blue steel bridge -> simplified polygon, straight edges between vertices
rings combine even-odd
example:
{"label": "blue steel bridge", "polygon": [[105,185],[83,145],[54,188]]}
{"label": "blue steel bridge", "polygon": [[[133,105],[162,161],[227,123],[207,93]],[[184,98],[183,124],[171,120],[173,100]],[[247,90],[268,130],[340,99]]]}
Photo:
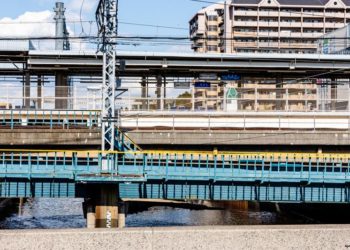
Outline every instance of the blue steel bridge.
{"label": "blue steel bridge", "polygon": [[[117,131],[116,138],[117,143],[115,151],[111,152],[84,150],[54,150],[0,149],[0,197],[81,197],[88,198],[92,193],[88,190],[93,186],[118,186],[118,197],[122,199],[129,198],[183,200],[226,200],[249,201],[306,202],[350,203],[349,189],[350,177],[350,154],[254,152],[178,151],[147,151],[140,148],[125,134]],[[12,131],[25,128],[48,128],[54,131],[63,126],[69,131],[76,127],[83,128],[100,128],[99,113],[94,111],[11,111],[0,111],[0,127],[8,128]]]}
{"label": "blue steel bridge", "polygon": [[112,152],[90,151],[50,151],[0,150],[0,197],[87,197],[85,191],[90,184],[99,185],[119,185],[119,198],[167,199],[192,200],[228,200],[251,201],[306,202],[322,202],[345,203],[350,202],[350,154],[331,154],[274,153],[214,152],[138,151]]}

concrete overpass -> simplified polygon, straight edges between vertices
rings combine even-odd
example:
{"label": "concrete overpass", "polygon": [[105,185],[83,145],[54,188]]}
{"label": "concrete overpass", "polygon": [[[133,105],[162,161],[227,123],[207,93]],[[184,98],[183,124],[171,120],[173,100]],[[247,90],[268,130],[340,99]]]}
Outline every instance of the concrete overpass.
{"label": "concrete overpass", "polygon": [[[211,72],[226,73],[232,71],[242,75],[257,76],[268,75],[270,76],[282,74],[287,77],[301,77],[310,76],[316,74],[330,74],[335,77],[348,77],[350,66],[349,58],[345,55],[292,54],[206,54],[184,53],[130,52],[118,51],[117,57],[122,64],[120,76],[132,76],[155,75],[160,73],[165,76],[195,76],[202,72]],[[25,59],[28,69],[32,74],[44,73],[48,73],[59,70],[67,71],[72,74],[92,74],[101,75],[101,68],[102,64],[101,55],[93,51],[76,52],[68,51],[28,51]]]}
{"label": "concrete overpass", "polygon": [[[140,52],[119,51],[117,54],[118,64],[122,63],[120,75],[124,76],[132,76],[155,75],[161,73],[166,76],[195,76],[202,72],[216,72],[223,73],[232,71],[239,74],[252,76],[256,75],[260,76],[265,75],[282,75],[290,77],[301,77],[310,76],[316,74],[330,74],[335,77],[343,77],[347,78],[350,72],[350,62],[346,55],[295,54],[206,54],[184,53]],[[54,74],[58,71],[66,72],[70,74],[81,75],[101,75],[102,59],[102,55],[93,51],[0,51],[0,74],[21,74],[28,71],[32,74]]]}

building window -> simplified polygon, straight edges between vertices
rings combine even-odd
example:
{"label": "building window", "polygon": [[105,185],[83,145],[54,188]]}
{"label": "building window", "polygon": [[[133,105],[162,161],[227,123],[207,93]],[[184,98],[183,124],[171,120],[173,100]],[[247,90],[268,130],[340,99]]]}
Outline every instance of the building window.
{"label": "building window", "polygon": [[217,31],[218,29],[218,27],[214,25],[209,25],[208,27],[208,31]]}
{"label": "building window", "polygon": [[208,21],[217,21],[218,20],[217,16],[211,15],[209,16],[208,17]]}
{"label": "building window", "polygon": [[217,46],[213,46],[209,45],[208,47],[207,45],[207,50],[210,51],[217,51],[218,47]]}

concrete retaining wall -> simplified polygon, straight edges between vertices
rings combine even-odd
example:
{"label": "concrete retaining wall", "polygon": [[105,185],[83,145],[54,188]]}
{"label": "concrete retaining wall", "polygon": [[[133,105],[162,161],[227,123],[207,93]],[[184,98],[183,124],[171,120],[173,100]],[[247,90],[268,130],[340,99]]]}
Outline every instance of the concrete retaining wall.
{"label": "concrete retaining wall", "polygon": [[83,145],[87,146],[94,145],[101,145],[101,134],[99,129],[37,129],[30,128],[26,129],[0,129],[0,145]]}
{"label": "concrete retaining wall", "polygon": [[264,130],[248,131],[232,131],[228,130],[220,131],[208,131],[190,130],[186,131],[182,130],[155,130],[157,129],[144,131],[140,130],[129,131],[128,134],[137,144],[144,145],[150,145],[154,144],[159,145],[317,145],[350,145],[350,132],[316,131],[304,131],[300,132],[296,131],[268,131]]}
{"label": "concrete retaining wall", "polygon": [[316,225],[314,226],[247,226],[225,227],[197,227],[169,228],[151,228],[112,230],[43,230],[21,231],[0,231],[0,239],[1,249],[86,249],[147,249],[174,249],[178,250],[183,249],[218,249],[222,250],[227,249],[339,249],[346,249],[350,247],[350,226],[342,226],[338,225],[330,226]]}

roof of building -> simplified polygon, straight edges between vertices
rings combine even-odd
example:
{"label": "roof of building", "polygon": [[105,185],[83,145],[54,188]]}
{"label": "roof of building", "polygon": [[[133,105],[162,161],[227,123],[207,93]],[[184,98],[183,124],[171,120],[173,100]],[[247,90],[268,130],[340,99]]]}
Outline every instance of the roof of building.
{"label": "roof of building", "polygon": [[[330,0],[275,0],[277,1],[282,5],[308,5],[323,6],[327,4]],[[232,0],[232,3],[239,4],[258,4],[263,0]],[[350,6],[350,0],[339,0],[342,1],[345,5]]]}

